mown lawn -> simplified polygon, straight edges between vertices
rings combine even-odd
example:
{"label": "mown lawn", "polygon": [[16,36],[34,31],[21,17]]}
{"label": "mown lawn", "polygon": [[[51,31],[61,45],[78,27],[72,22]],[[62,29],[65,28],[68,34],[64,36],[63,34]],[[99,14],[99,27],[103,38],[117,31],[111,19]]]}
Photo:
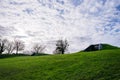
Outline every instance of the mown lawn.
{"label": "mown lawn", "polygon": [[120,49],[117,49],[113,50],[106,50],[90,52],[83,52],[71,54],[61,55],[56,55],[38,56],[29,56],[13,57],[0,59],[0,80],[120,80]]}

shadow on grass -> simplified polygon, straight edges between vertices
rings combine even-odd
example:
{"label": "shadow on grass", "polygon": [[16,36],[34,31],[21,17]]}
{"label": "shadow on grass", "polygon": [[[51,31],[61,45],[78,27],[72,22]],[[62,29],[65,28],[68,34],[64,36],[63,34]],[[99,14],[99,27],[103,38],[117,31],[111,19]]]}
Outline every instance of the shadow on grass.
{"label": "shadow on grass", "polygon": [[9,58],[14,57],[27,56],[45,56],[50,54],[37,54],[33,55],[25,54],[1,54],[0,57],[0,59]]}
{"label": "shadow on grass", "polygon": [[0,57],[0,59],[7,58],[15,57],[24,56],[29,56],[31,55],[23,54],[1,54]]}

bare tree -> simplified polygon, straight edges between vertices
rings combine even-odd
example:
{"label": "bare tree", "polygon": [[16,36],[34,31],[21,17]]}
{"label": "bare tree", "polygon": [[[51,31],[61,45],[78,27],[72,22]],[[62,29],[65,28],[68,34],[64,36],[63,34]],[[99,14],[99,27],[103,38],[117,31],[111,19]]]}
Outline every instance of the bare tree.
{"label": "bare tree", "polygon": [[46,47],[42,45],[38,44],[34,44],[33,49],[33,53],[37,54],[42,53],[44,52],[42,51],[44,51]]}
{"label": "bare tree", "polygon": [[15,48],[14,42],[11,41],[7,41],[6,46],[6,50],[8,54],[14,53],[12,52],[16,49]]}
{"label": "bare tree", "polygon": [[0,54],[2,54],[5,50],[6,47],[5,47],[7,40],[8,39],[0,39]]}
{"label": "bare tree", "polygon": [[14,44],[16,52],[17,55],[19,53],[17,52],[24,50],[25,46],[23,41],[19,40],[14,40]]}
{"label": "bare tree", "polygon": [[68,47],[69,45],[67,40],[57,40],[55,52],[54,50],[55,55],[56,54],[64,54],[68,49]]}

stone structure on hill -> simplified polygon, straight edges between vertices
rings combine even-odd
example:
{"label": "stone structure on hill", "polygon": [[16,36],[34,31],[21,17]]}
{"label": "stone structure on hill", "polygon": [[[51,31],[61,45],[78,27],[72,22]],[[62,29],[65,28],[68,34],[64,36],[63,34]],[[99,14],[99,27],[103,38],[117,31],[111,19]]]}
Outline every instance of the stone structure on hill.
{"label": "stone structure on hill", "polygon": [[96,45],[91,45],[84,50],[85,51],[95,51],[103,49],[102,48],[102,44],[94,44]]}

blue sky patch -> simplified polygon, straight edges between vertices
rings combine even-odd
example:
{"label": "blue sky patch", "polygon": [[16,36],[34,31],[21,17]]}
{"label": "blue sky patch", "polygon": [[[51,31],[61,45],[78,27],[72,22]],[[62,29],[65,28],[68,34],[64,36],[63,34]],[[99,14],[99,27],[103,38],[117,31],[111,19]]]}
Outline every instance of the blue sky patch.
{"label": "blue sky patch", "polygon": [[28,14],[32,14],[33,12],[33,10],[29,8],[26,9],[22,11],[25,12]]}
{"label": "blue sky patch", "polygon": [[57,0],[55,1],[63,5],[64,3],[64,1],[62,0]]}
{"label": "blue sky patch", "polygon": [[103,5],[105,5],[105,4],[107,0],[99,0],[97,1]]}
{"label": "blue sky patch", "polygon": [[21,5],[26,4],[24,2],[20,2],[10,1],[9,4],[14,5]]}
{"label": "blue sky patch", "polygon": [[77,7],[78,6],[84,1],[82,0],[71,0],[72,4]]}
{"label": "blue sky patch", "polygon": [[64,14],[64,9],[56,9],[59,13],[60,14]]}
{"label": "blue sky patch", "polygon": [[115,32],[120,32],[120,29],[116,29]]}
{"label": "blue sky patch", "polygon": [[120,10],[120,6],[119,4],[116,8],[119,12]]}

